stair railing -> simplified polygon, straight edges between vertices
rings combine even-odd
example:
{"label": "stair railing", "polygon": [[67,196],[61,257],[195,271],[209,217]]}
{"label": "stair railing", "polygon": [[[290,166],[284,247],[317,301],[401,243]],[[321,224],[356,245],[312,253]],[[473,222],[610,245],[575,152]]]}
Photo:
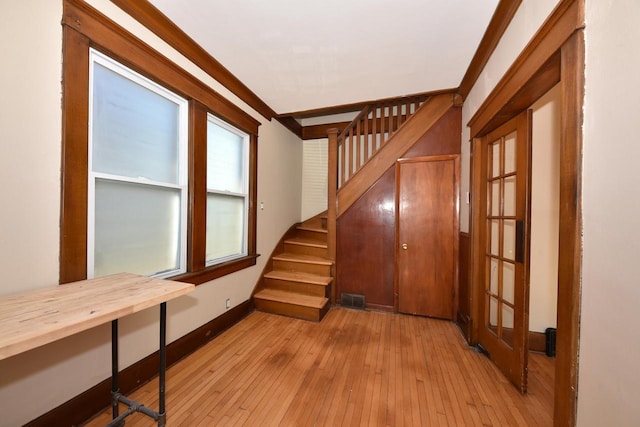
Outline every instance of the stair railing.
{"label": "stair railing", "polygon": [[337,170],[337,189],[341,188],[353,176],[383,147],[389,139],[428,98],[428,96],[420,96],[403,98],[392,102],[380,102],[367,105],[356,117],[337,137],[336,145],[337,153],[337,169],[329,169],[331,174]]}

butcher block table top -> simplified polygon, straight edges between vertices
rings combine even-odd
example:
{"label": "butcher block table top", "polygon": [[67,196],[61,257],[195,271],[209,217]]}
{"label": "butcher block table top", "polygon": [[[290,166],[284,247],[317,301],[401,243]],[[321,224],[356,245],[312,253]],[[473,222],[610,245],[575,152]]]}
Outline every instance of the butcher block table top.
{"label": "butcher block table top", "polygon": [[80,332],[159,304],[191,292],[195,287],[191,284],[152,278],[126,273],[122,273],[103,277],[44,288],[12,295],[0,296],[0,360]]}

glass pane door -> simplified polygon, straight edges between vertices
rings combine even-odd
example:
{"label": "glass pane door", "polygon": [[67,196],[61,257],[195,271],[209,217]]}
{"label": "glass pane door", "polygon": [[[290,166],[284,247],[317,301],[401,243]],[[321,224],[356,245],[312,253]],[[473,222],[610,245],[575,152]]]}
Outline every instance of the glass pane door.
{"label": "glass pane door", "polygon": [[482,280],[480,314],[481,324],[478,330],[478,339],[491,358],[520,391],[526,391],[528,313],[528,229],[530,113],[525,112],[486,135],[478,147],[481,151],[481,159],[476,165],[482,170],[478,176],[481,195],[475,222],[480,229],[479,255],[478,260],[483,271],[477,279]]}
{"label": "glass pane door", "polygon": [[487,160],[489,175],[487,181],[487,215],[486,220],[488,231],[486,258],[486,291],[488,306],[486,322],[490,331],[511,348],[513,347],[514,307],[514,289],[516,221],[516,184],[517,180],[515,155],[517,146],[516,131],[489,143]]}

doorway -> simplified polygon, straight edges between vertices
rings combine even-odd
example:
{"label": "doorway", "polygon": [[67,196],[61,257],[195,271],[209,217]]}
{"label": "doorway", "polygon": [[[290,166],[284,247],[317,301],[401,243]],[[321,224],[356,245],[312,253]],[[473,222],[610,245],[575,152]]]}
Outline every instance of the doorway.
{"label": "doorway", "polygon": [[554,394],[554,425],[576,425],[577,382],[579,339],[581,261],[581,219],[582,110],[584,91],[584,35],[581,29],[581,14],[565,15],[579,10],[579,2],[572,2],[556,11],[558,16],[571,16],[564,21],[549,20],[549,27],[563,30],[566,38],[552,38],[547,31],[541,31],[534,41],[503,79],[507,83],[501,84],[492,92],[469,123],[473,144],[472,148],[471,261],[471,272],[472,294],[470,343],[477,343],[481,320],[479,314],[484,292],[482,270],[477,267],[483,264],[485,254],[479,234],[485,225],[482,213],[478,208],[481,204],[480,183],[483,179],[480,169],[481,137],[522,112],[554,86],[560,82],[561,113],[559,157],[562,167],[560,173],[558,243],[558,269],[556,367]]}

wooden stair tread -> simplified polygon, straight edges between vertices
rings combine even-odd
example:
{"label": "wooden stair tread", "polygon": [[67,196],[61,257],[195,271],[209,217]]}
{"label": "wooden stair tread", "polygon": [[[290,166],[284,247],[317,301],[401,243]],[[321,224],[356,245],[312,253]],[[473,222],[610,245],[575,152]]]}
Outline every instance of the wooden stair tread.
{"label": "wooden stair tread", "polygon": [[325,258],[309,255],[304,254],[286,253],[286,252],[272,257],[273,260],[284,261],[297,262],[310,264],[325,265],[332,265],[333,263],[329,260]]}
{"label": "wooden stair tread", "polygon": [[279,290],[266,288],[256,293],[254,297],[260,299],[280,302],[282,303],[302,306],[319,309],[323,308],[328,302],[328,298],[301,294]]}
{"label": "wooden stair tread", "polygon": [[324,234],[328,234],[328,231],[325,229],[311,225],[304,225],[304,224],[297,227],[298,230],[310,231]]}
{"label": "wooden stair tread", "polygon": [[275,270],[265,273],[264,277],[270,279],[291,281],[295,282],[308,283],[317,285],[328,286],[333,280],[333,278],[329,276],[323,276],[315,274],[291,271],[279,270]]}
{"label": "wooden stair tread", "polygon": [[327,244],[325,243],[321,243],[316,240],[305,238],[300,237],[296,237],[294,238],[285,240],[284,243],[287,244],[293,244],[312,247],[322,248],[326,249],[327,248]]}

